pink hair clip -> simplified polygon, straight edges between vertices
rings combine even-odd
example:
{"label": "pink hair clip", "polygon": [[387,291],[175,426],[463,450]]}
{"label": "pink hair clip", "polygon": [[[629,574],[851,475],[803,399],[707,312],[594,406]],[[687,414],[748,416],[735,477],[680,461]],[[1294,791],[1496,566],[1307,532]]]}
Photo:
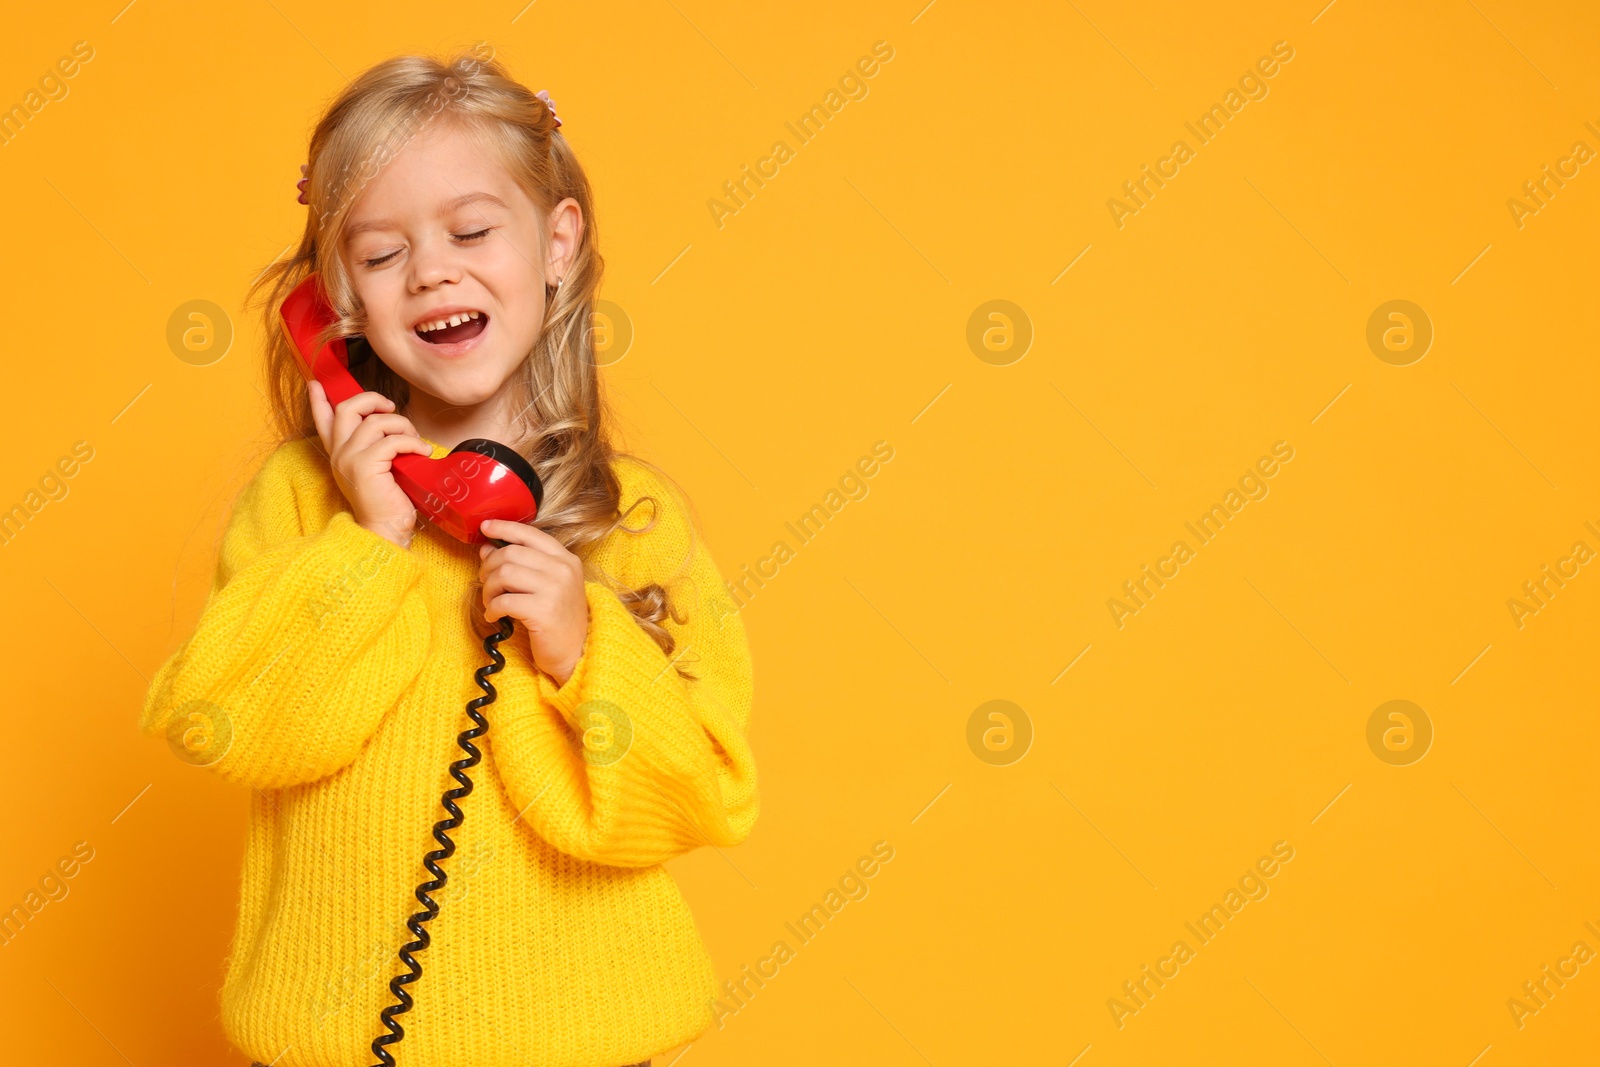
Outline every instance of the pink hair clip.
{"label": "pink hair clip", "polygon": [[300,168],[303,177],[297,182],[297,188],[299,192],[297,199],[298,203],[308,205],[309,203],[306,196],[306,187],[309,181],[309,168],[307,164],[302,164]]}
{"label": "pink hair clip", "polygon": [[562,124],[561,120],[556,115],[556,107],[546,90],[540,90],[535,95],[546,103],[553,117],[555,127],[559,128]]}

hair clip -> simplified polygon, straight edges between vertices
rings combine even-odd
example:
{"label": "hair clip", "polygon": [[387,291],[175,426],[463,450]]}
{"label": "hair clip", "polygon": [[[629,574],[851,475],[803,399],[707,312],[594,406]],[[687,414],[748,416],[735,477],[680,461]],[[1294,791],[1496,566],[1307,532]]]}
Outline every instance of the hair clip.
{"label": "hair clip", "polygon": [[309,169],[308,164],[302,164],[300,168],[303,177],[297,182],[297,188],[299,192],[297,199],[298,203],[308,205],[309,203],[306,196],[306,190],[309,180]]}
{"label": "hair clip", "polygon": [[557,128],[561,127],[562,123],[560,119],[556,115],[556,108],[554,103],[546,90],[540,90],[534,95],[545,102],[551,113],[554,120],[554,126]]}

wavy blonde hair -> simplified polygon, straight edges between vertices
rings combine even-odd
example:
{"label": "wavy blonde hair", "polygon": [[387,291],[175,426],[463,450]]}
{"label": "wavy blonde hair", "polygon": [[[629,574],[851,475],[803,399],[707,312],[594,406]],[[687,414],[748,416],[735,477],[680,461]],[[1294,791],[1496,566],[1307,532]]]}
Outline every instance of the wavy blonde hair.
{"label": "wavy blonde hair", "polygon": [[[513,447],[531,462],[545,489],[536,524],[585,561],[585,573],[616,591],[641,628],[671,657],[676,641],[661,622],[669,615],[682,624],[665,588],[656,581],[635,590],[598,570],[591,562],[592,549],[617,528],[639,535],[655,527],[662,503],[652,496],[640,497],[653,503],[649,525],[627,526],[620,511],[621,488],[611,461],[624,456],[652,470],[687,507],[687,498],[665,472],[637,455],[614,448],[609,438],[612,416],[602,390],[595,359],[592,314],[603,271],[589,180],[545,101],[510,76],[485,43],[444,59],[405,54],[375,64],[339,93],[311,134],[305,195],[310,209],[296,253],[269,265],[249,288],[248,301],[260,303],[267,346],[267,394],[281,442],[308,437],[320,447],[303,373],[279,323],[277,310],[292,288],[316,271],[340,319],[329,333],[348,337],[366,332],[366,321],[338,248],[350,208],[368,182],[412,139],[433,123],[455,123],[489,147],[539,209],[541,233],[554,206],[570,196],[583,215],[579,245],[559,288],[547,287],[546,319],[538,338],[514,377]],[[374,354],[350,369],[362,387],[385,394],[403,413],[410,396],[410,385]],[[686,525],[694,538],[692,507]]]}

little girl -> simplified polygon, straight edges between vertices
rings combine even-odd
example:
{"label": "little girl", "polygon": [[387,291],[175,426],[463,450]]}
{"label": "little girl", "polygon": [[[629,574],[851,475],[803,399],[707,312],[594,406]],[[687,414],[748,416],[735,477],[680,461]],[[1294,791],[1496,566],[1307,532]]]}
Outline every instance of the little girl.
{"label": "little girl", "polygon": [[[589,183],[546,96],[529,92],[492,59],[473,52],[446,62],[406,55],[378,64],[342,91],[313,132],[301,199],[310,209],[299,251],[261,277],[275,412],[283,440],[234,503],[209,598],[192,636],[159,670],[144,702],[141,729],[167,738],[181,758],[253,790],[239,913],[220,1003],[226,1037],[260,1064],[293,1067],[399,1062],[417,1067],[619,1067],[693,1041],[710,1023],[715,974],[690,912],[662,862],[702,845],[734,846],[748,837],[759,810],[748,734],[753,678],[744,629],[686,500],[656,467],[612,448],[594,357],[590,314],[602,271]],[[545,490],[535,525],[490,519],[477,546],[424,523],[390,471],[400,453],[441,457],[464,438],[508,443],[532,464]],[[432,920],[399,1043],[373,1052],[400,963],[440,808],[485,653],[482,640],[504,616],[514,618],[475,775]],[[282,298],[315,270],[349,335],[363,334],[371,350],[352,368],[365,391],[332,407],[319,383],[306,384],[275,317]]]}

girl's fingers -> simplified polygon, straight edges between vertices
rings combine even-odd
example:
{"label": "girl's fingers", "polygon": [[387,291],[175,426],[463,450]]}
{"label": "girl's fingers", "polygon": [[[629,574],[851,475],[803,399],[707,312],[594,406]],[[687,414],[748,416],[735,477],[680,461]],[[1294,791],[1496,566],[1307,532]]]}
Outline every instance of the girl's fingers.
{"label": "girl's fingers", "polygon": [[419,437],[403,434],[390,434],[382,437],[357,454],[360,461],[378,464],[387,470],[397,455],[404,453],[414,453],[431,456],[432,448]]}
{"label": "girl's fingers", "polygon": [[562,555],[567,551],[556,538],[537,527],[508,520],[490,519],[483,522],[481,530],[485,535],[515,545],[522,545],[550,555]]}
{"label": "girl's fingers", "polygon": [[492,570],[483,580],[483,593],[485,601],[495,596],[506,593],[534,595],[549,584],[549,576],[531,568],[515,565],[505,565]]}
{"label": "girl's fingers", "polygon": [[485,617],[491,619],[497,619],[501,617],[525,618],[534,617],[536,606],[534,598],[524,594],[502,594],[485,602]]}
{"label": "girl's fingers", "polygon": [[543,584],[560,581],[560,563],[554,555],[518,544],[508,544],[498,549],[492,545],[484,545],[490,552],[481,552],[482,565],[478,566],[478,576],[485,578],[497,571],[508,568],[532,574]]}
{"label": "girl's fingers", "polygon": [[363,451],[385,435],[407,435],[420,438],[410,421],[403,416],[393,413],[378,412],[364,417],[361,422],[352,432],[345,442],[345,447],[356,452]]}
{"label": "girl's fingers", "polygon": [[342,449],[345,442],[367,415],[377,412],[393,412],[394,404],[388,398],[374,391],[365,391],[347,399],[334,407],[331,433],[333,446]]}
{"label": "girl's fingers", "polygon": [[520,566],[531,570],[554,573],[554,556],[523,545],[509,543],[504,546],[487,546],[495,549],[498,555],[491,565],[500,567],[509,566]]}

